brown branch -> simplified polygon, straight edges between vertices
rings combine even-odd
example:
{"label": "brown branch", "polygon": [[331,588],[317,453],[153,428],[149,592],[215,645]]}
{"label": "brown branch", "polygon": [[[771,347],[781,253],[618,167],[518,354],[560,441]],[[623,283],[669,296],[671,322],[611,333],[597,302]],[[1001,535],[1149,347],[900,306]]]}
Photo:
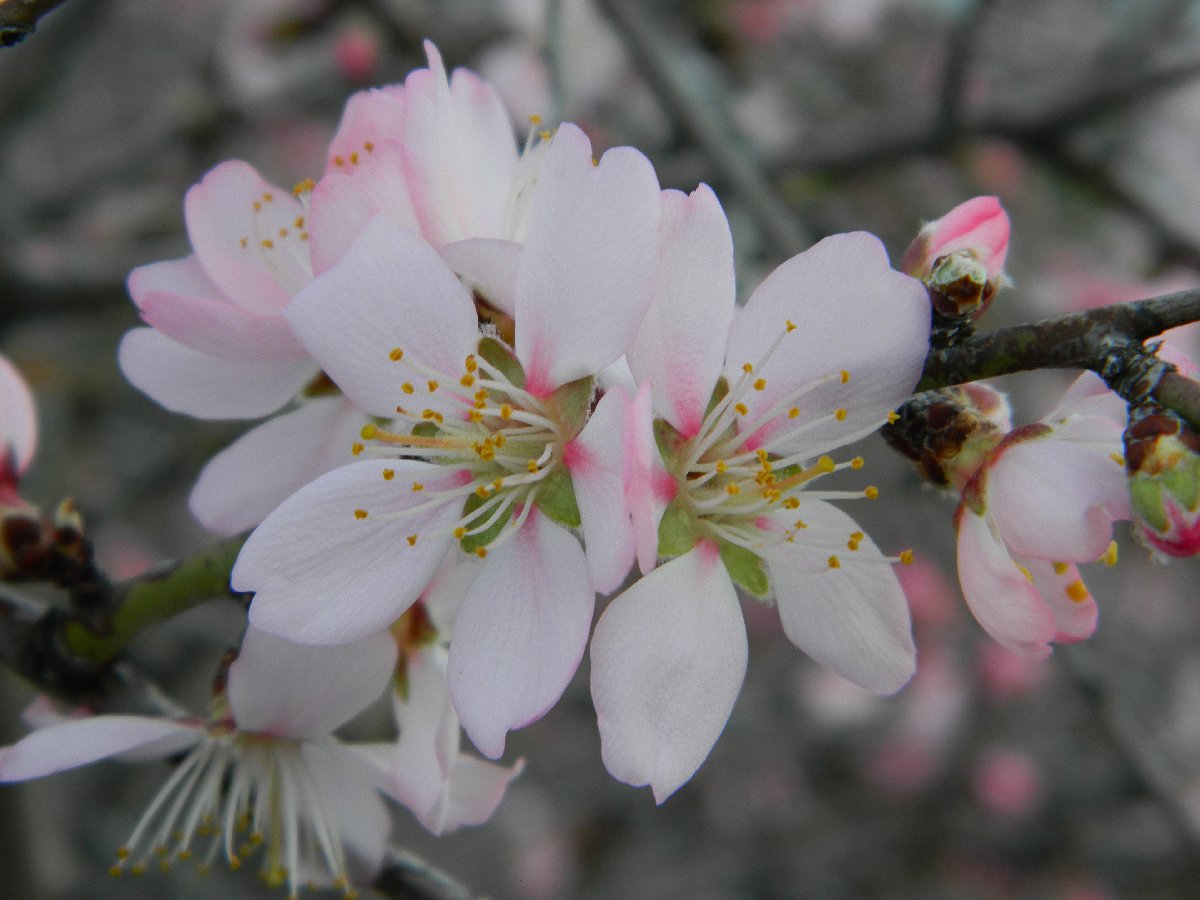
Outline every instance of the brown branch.
{"label": "brown branch", "polygon": [[40,19],[57,7],[63,4],[66,0],[0,0],[0,47],[12,46],[20,42],[33,33]]}

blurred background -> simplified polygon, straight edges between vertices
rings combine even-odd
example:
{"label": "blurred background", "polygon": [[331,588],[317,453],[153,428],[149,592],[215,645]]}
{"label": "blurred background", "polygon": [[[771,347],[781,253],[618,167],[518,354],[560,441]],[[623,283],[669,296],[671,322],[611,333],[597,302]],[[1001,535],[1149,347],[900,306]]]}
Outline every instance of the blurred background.
{"label": "blurred background", "polygon": [[[173,416],[128,387],[114,364],[118,338],[138,321],[123,284],[132,266],[186,254],[182,196],[216,162],[241,157],[282,186],[318,175],[343,102],[355,89],[398,81],[423,62],[420,39],[435,39],[450,66],[471,66],[500,87],[523,134],[530,115],[581,123],[598,149],[630,143],[650,155],[666,188],[712,184],[733,221],[743,296],[780,261],[831,232],[865,229],[880,235],[896,260],[921,224],[975,194],[998,194],[1012,218],[1011,277],[983,328],[1200,285],[1200,3],[1172,0],[302,0],[67,0],[21,45],[0,51],[0,346],[38,393],[42,443],[22,493],[45,507],[73,495],[110,573],[123,578],[211,543],[187,511],[186,496],[202,464],[246,427]],[[1084,571],[1102,610],[1096,638],[1035,664],[988,641],[965,610],[953,572],[952,502],[921,485],[904,462],[875,438],[861,448],[881,501],[851,509],[885,550],[915,547],[918,563],[904,570],[921,662],[916,679],[895,698],[877,699],[807,661],[783,636],[773,609],[745,602],[751,645],[746,687],[707,764],[663,807],[605,774],[587,689],[587,660],[564,698],[545,719],[509,738],[509,755],[529,762],[489,825],[435,840],[399,811],[394,839],[488,897],[523,898],[1179,897],[1200,895],[1200,582],[1194,560],[1157,567],[1120,526],[1121,563]],[[199,877],[188,870],[112,882],[105,871],[168,769],[107,763],[25,785],[0,787],[0,895],[27,898],[270,896],[247,872]],[[241,611],[229,601],[210,603],[140,637],[129,658],[199,712],[222,650],[239,639]],[[1040,372],[1005,379],[1020,423],[1046,413],[1074,373]],[[17,739],[32,687],[0,674],[0,744]],[[383,713],[356,723],[359,735],[377,734]]]}

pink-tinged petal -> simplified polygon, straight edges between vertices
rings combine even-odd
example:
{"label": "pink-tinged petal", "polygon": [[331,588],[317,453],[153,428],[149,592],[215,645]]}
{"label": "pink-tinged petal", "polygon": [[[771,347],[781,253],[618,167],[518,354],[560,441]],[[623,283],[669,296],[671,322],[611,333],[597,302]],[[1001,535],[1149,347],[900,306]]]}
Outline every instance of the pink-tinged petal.
{"label": "pink-tinged petal", "polygon": [[744,680],[747,658],[747,639],[736,593],[713,545],[704,543],[643,577],[611,602],[597,623],[591,646],[591,688],[600,732],[604,764],[617,780],[636,786],[650,785],[659,804],[686,782],[701,765],[723,729]]}
{"label": "pink-tinged petal", "polygon": [[990,522],[964,505],[960,505],[956,515],[958,576],[965,600],[973,615],[988,634],[1013,652],[1036,658],[1044,658],[1051,652],[1047,643],[1054,639],[1057,628],[1054,617],[1030,580],[1024,575]]}
{"label": "pink-tinged petal", "polygon": [[1109,389],[1102,379],[1093,372],[1085,371],[1073,381],[1050,413],[1043,417],[1041,421],[1054,425],[1062,422],[1071,416],[1086,416],[1110,419],[1116,425],[1118,441],[1127,416],[1126,402]]}
{"label": "pink-tinged petal", "polygon": [[4,357],[0,355],[0,474],[6,469],[10,460],[14,460],[17,474],[25,470],[32,459],[37,445],[37,426],[36,407],[32,393],[17,369]]}
{"label": "pink-tinged petal", "polygon": [[404,145],[407,152],[412,196],[426,238],[436,246],[471,237],[506,238],[506,218],[517,166],[517,146],[511,120],[497,91],[469,70],[457,69],[449,81],[439,53],[431,42],[424,42],[430,68],[415,71],[406,78],[403,118]]}
{"label": "pink-tinged petal", "polygon": [[[275,510],[251,535],[240,554],[230,580],[236,590],[258,592],[250,608],[250,622],[257,627],[301,643],[320,644],[347,643],[387,627],[414,602],[442,562],[450,543],[450,532],[461,511],[461,502],[444,502],[418,512],[408,511],[428,505],[427,496],[453,486],[442,467],[410,461],[369,460],[338,468],[304,487]],[[414,480],[423,483],[429,492],[411,490]],[[384,480],[384,470],[393,471],[393,479]]]}
{"label": "pink-tinged petal", "polygon": [[68,721],[33,732],[14,744],[0,749],[0,782],[21,781],[45,776],[129,751],[151,743],[172,740],[173,749],[180,749],[176,738],[183,741],[182,735],[190,735],[192,744],[204,734],[201,727],[169,720],[127,715],[106,715]]}
{"label": "pink-tinged petal", "polygon": [[594,600],[584,552],[573,535],[535,510],[514,537],[488,554],[482,570],[462,603],[450,648],[449,679],[451,697],[466,732],[482,753],[495,760],[503,753],[506,733],[538,719],[557,701],[579,664],[591,624]]}
{"label": "pink-tinged petal", "polygon": [[155,292],[166,292],[191,297],[218,298],[222,297],[221,291],[206,274],[197,257],[193,254],[181,259],[156,262],[133,269],[127,279],[127,288],[135,304],[140,308],[148,294]]}
{"label": "pink-tinged petal", "polygon": [[524,761],[519,759],[512,767],[505,767],[461,753],[456,759],[448,780],[444,802],[437,821],[424,824],[435,834],[448,833],[464,826],[481,825],[490,819],[503,797],[508,785],[524,771]]}
{"label": "pink-tinged petal", "polygon": [[906,253],[901,268],[918,276],[926,275],[933,262],[940,257],[962,250],[972,251],[977,259],[986,266],[989,279],[994,280],[1002,273],[1009,245],[1010,223],[1007,215],[996,196],[980,196],[962,203],[940,218],[926,225]]}
{"label": "pink-tinged petal", "polygon": [[620,357],[630,345],[650,301],[658,254],[660,193],[652,166],[642,154],[630,148],[615,148],[605,153],[597,166],[592,163],[590,141],[577,127],[564,123],[553,137],[540,167],[527,212],[525,243],[517,284],[515,351],[524,365],[530,391],[544,395],[563,383],[594,374]]}
{"label": "pink-tinged petal", "polygon": [[220,534],[232,535],[255,527],[286,499],[306,484],[329,471],[353,461],[351,447],[367,418],[342,397],[324,397],[309,401],[294,411],[273,418],[251,430],[218,454],[204,467],[188,501],[192,512],[205,527]]}
{"label": "pink-tinged petal", "polygon": [[652,302],[627,356],[636,380],[649,380],[653,387],[655,412],[688,438],[697,434],[724,362],[725,347],[735,308],[735,290],[732,236],[724,213],[713,191],[703,183],[690,196],[676,191],[662,191],[661,262]]}
{"label": "pink-tinged petal", "polygon": [[638,565],[642,574],[647,574],[657,565],[660,522],[667,505],[674,498],[678,486],[665,468],[653,434],[650,385],[644,383],[633,398],[625,403],[622,428],[623,448],[623,497],[631,518]]}
{"label": "pink-tinged petal", "polygon": [[[725,373],[732,386],[743,377],[746,362],[755,367],[753,378],[766,378],[764,389],[750,391],[743,400],[750,412],[743,422],[753,422],[774,404],[782,404],[784,410],[750,439],[756,447],[775,437],[781,452],[823,452],[856,440],[878,427],[891,409],[907,399],[921,373],[928,350],[930,310],[926,288],[916,280],[890,269],[885,249],[876,237],[862,232],[831,236],[779,266],[757,289],[736,316],[730,333]],[[781,343],[765,365],[761,363],[781,336]],[[786,409],[799,407],[799,417],[787,418]],[[788,333],[788,321],[797,327]]]}
{"label": "pink-tinged petal", "polygon": [[446,652],[435,646],[409,657],[406,672],[406,695],[402,698],[398,692],[393,694],[393,708],[399,736],[392,750],[388,768],[388,792],[429,827],[428,818],[434,814],[444,794],[447,780],[460,746],[460,725],[450,700],[446,677]]}
{"label": "pink-tinged petal", "polygon": [[411,232],[418,233],[419,227],[409,194],[402,149],[395,143],[379,143],[370,154],[364,154],[355,165],[327,173],[313,190],[310,200],[309,226],[313,273],[318,274],[326,271],[340,259],[369,222],[376,216],[382,214]]}
{"label": "pink-tinged petal", "polygon": [[451,638],[454,622],[462,602],[482,567],[482,561],[473,555],[459,554],[450,554],[421,597],[434,626],[438,632],[440,641],[447,642]]}
{"label": "pink-tinged petal", "polygon": [[[783,628],[788,638],[807,654],[849,680],[880,695],[897,692],[914,674],[915,656],[908,605],[895,571],[869,537],[862,534],[854,520],[837,508],[818,500],[803,500],[798,510],[779,523],[791,527],[797,514],[807,527],[797,531],[793,542],[783,542],[767,550],[766,558]],[[843,549],[830,553],[830,547]],[[850,542],[858,548],[850,551]]]}
{"label": "pink-tinged petal", "polygon": [[[351,95],[347,101],[335,135],[330,146],[326,175],[360,164],[384,142],[400,142],[402,138],[401,128],[404,91],[401,85],[391,85],[364,90]],[[356,154],[357,164],[351,157]]]}
{"label": "pink-tinged petal", "polygon": [[264,315],[248,312],[228,302],[159,291],[145,294],[141,303],[142,318],[146,323],[177,342],[207,355],[227,359],[290,360],[307,359],[307,352],[282,316],[277,314]]}
{"label": "pink-tinged petal", "polygon": [[[465,357],[476,349],[479,335],[475,310],[470,295],[432,247],[382,215],[369,224],[340,262],[297,295],[285,314],[298,335],[331,378],[356,405],[374,415],[390,417],[406,398],[400,387],[405,381],[423,387],[415,403],[446,409],[454,406],[424,392],[429,368],[455,380],[462,373]],[[406,359],[392,360],[392,350],[401,348]],[[425,365],[424,370],[410,368],[409,360]]]}
{"label": "pink-tinged petal", "polygon": [[239,419],[256,418],[273,412],[289,401],[318,374],[318,367],[309,359],[286,361],[251,359],[233,360],[214,357],[184,346],[151,328],[137,328],[126,333],[119,347],[119,364],[126,378],[139,390],[172,411],[209,419]]}
{"label": "pink-tinged petal", "polygon": [[298,644],[251,626],[246,632],[237,658],[229,667],[228,696],[235,723],[240,730],[296,739],[316,739],[331,733],[379,697],[392,677],[397,654],[396,645],[389,632],[376,633],[360,640],[334,646],[312,646]]}
{"label": "pink-tinged petal", "polygon": [[441,248],[442,257],[454,272],[461,277],[470,288],[499,310],[511,316],[515,314],[516,304],[516,289],[522,245],[511,241],[482,238],[473,238],[448,244]]}
{"label": "pink-tinged petal", "polygon": [[188,192],[185,201],[185,221],[194,252],[207,275],[230,300],[248,311],[262,314],[279,313],[292,294],[309,279],[308,249],[302,238],[305,207],[286,191],[266,181],[246,162],[231,161],[218,165]]}
{"label": "pink-tinged petal", "polygon": [[347,863],[352,883],[371,883],[382,864],[393,819],[377,792],[383,779],[352,748],[333,742],[305,742],[300,745],[301,754],[335,830],[349,857]]}
{"label": "pink-tinged petal", "polygon": [[633,563],[635,550],[633,528],[623,495],[623,418],[625,394],[614,389],[603,396],[581,434],[564,448],[564,461],[570,473],[581,518],[587,562],[595,591],[604,594],[611,593],[623,582]]}
{"label": "pink-tinged petal", "polygon": [[1061,643],[1077,642],[1091,636],[1096,631],[1099,607],[1082,580],[1077,566],[1069,563],[1054,562],[1026,557],[1016,557],[1015,561],[1024,566],[1031,574],[1034,585],[1054,617],[1056,625],[1055,641]]}
{"label": "pink-tinged petal", "polygon": [[1086,444],[1057,439],[1057,429],[1054,435],[1017,442],[1003,449],[988,471],[988,510],[1007,545],[1016,553],[1037,558],[1078,562],[1092,561],[1102,556],[1111,540],[1113,515],[1128,514],[1128,493],[1124,468],[1111,457],[1120,451],[1120,444]]}

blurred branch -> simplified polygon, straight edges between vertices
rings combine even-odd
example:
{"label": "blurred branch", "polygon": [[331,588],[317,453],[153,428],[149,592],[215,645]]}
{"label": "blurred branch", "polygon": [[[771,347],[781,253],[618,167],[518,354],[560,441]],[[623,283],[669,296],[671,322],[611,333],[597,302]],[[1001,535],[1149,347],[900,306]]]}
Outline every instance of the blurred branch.
{"label": "blurred branch", "polygon": [[63,4],[66,0],[0,0],[0,48],[17,44],[33,33],[40,19],[57,7]]}
{"label": "blurred branch", "polygon": [[952,134],[958,126],[967,89],[968,76],[977,36],[993,0],[975,0],[973,6],[961,15],[959,22],[951,34],[942,76],[937,115],[934,127],[935,134],[946,135]]}
{"label": "blurred branch", "polygon": [[374,890],[393,900],[472,900],[475,895],[463,885],[448,875],[432,867],[410,851],[394,848],[389,850],[382,870],[373,883]]}
{"label": "blurred branch", "polygon": [[[1092,369],[1128,400],[1139,391],[1181,414],[1195,428],[1200,430],[1200,386],[1177,374],[1165,362],[1155,369],[1149,351],[1140,350],[1140,343],[1172,328],[1200,320],[1200,290],[1190,290],[1133,302],[1113,305],[1006,328],[965,339],[954,346],[931,350],[917,392],[1039,368],[1069,368]],[[1127,379],[1126,390],[1121,390],[1114,380]]]}
{"label": "blurred branch", "polygon": [[627,0],[597,0],[597,4],[608,17],[624,41],[662,105],[680,129],[690,135],[706,154],[719,178],[726,182],[751,213],[760,229],[779,255],[792,256],[810,243],[794,213],[782,199],[761,167],[754,161],[752,151],[744,140],[733,133],[731,123],[712,97],[698,97],[685,75],[672,62],[663,31],[646,13],[644,6]]}

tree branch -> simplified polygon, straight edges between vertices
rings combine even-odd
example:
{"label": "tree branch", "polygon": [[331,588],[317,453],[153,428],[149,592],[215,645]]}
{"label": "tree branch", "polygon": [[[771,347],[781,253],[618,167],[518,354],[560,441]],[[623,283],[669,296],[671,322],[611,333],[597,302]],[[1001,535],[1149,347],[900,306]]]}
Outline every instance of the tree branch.
{"label": "tree branch", "polygon": [[373,883],[374,889],[392,900],[472,900],[476,895],[452,877],[434,868],[411,852],[403,849],[393,848],[388,851],[384,867]]}
{"label": "tree branch", "polygon": [[64,0],[0,0],[0,48],[17,44],[33,33],[37,24],[41,18],[66,1]]}

